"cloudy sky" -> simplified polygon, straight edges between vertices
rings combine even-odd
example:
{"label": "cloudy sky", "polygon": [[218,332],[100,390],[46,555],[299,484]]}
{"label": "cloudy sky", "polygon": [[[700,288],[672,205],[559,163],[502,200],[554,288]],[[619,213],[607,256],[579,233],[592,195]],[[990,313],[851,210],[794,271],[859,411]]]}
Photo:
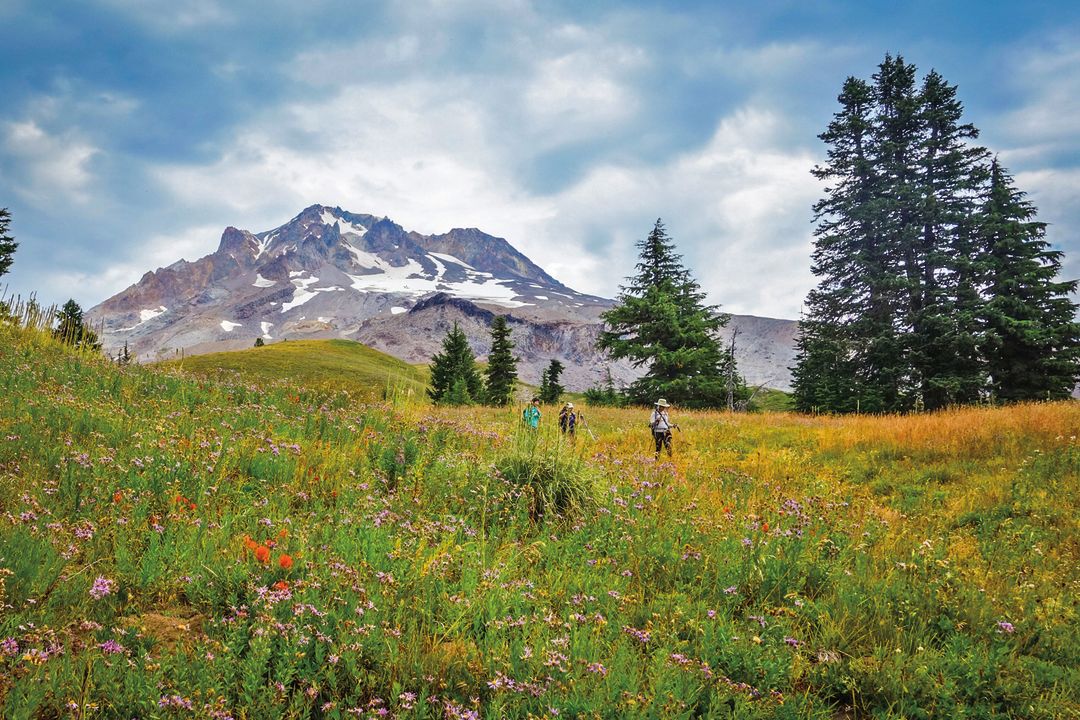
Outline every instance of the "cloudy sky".
{"label": "cloudy sky", "polygon": [[312,203],[386,216],[424,234],[471,226],[504,237],[559,279],[578,290],[613,297],[636,260],[634,245],[660,216],[711,301],[732,312],[795,318],[813,279],[809,272],[811,205],[822,191],[808,173],[826,149],[816,138],[830,119],[845,76],[869,78],[886,52],[902,55],[924,72],[934,68],[955,85],[984,144],[998,153],[1049,224],[1049,240],[1067,253],[1066,276],[1080,277],[1080,9],[1076,2],[822,1],[658,2],[486,0],[370,2],[335,0],[0,0],[0,206],[10,208],[19,249],[0,289],[59,303],[72,296],[87,308],[138,280],[148,270],[212,252],[228,224],[256,232],[278,226]]}

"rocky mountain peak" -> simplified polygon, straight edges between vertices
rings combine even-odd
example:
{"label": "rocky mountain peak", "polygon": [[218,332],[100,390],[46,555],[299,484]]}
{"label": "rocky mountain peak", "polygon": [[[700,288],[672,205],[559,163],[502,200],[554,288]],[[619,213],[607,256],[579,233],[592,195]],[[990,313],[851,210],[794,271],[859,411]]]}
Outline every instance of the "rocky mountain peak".
{"label": "rocky mountain peak", "polygon": [[[387,217],[348,211],[315,203],[275,229],[253,233],[230,225],[222,234],[216,251],[191,263],[181,261],[143,276],[139,282],[87,312],[89,318],[102,326],[105,346],[108,351],[126,344],[142,360],[251,346],[257,337],[269,342],[286,338],[352,338],[412,362],[426,362],[437,351],[447,328],[460,321],[479,356],[485,354],[489,324],[496,314],[512,315],[515,339],[522,358],[521,377],[536,382],[542,369],[554,357],[573,367],[565,375],[570,387],[582,389],[598,381],[609,367],[617,378],[630,379],[640,372],[626,365],[609,364],[594,350],[602,313],[613,301],[579,293],[558,282],[506,240],[474,228],[457,228],[433,236],[409,231]],[[785,364],[773,386],[784,387],[789,353],[783,350],[775,355]],[[771,334],[782,341],[783,331]]]}

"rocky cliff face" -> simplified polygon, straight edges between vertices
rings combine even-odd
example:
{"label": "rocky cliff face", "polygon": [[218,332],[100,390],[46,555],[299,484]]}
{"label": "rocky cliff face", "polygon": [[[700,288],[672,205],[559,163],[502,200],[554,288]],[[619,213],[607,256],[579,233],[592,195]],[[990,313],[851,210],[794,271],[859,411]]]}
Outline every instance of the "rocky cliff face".
{"label": "rocky cliff face", "polygon": [[[139,282],[90,310],[86,316],[102,325],[105,348],[114,351],[125,344],[142,361],[195,353],[250,347],[258,336],[268,343],[286,338],[351,338],[411,362],[427,362],[439,350],[446,331],[457,321],[482,359],[489,349],[489,324],[496,314],[509,315],[521,379],[535,384],[551,358],[566,364],[565,386],[582,390],[600,381],[608,368],[617,381],[628,382],[639,374],[626,363],[611,363],[594,351],[601,315],[614,301],[578,293],[558,282],[507,242],[476,229],[455,229],[437,236],[410,232],[388,219],[314,204],[277,229],[256,233],[229,227],[223,233],[217,251],[193,262],[181,261],[142,276]],[[795,322],[734,315],[726,336],[734,335],[740,369],[751,383],[784,389],[789,388]]]}

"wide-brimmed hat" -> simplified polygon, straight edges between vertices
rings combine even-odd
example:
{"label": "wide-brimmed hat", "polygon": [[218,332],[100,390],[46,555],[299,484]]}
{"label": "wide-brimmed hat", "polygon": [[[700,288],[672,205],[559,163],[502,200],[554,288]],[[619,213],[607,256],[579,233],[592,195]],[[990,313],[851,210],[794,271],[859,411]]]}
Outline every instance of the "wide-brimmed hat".
{"label": "wide-brimmed hat", "polygon": [[573,403],[571,402],[567,402],[565,406],[568,409],[573,409],[574,407]]}
{"label": "wide-brimmed hat", "polygon": [[657,401],[655,405],[658,407],[662,407],[665,408],[670,406],[666,399],[661,398]]}

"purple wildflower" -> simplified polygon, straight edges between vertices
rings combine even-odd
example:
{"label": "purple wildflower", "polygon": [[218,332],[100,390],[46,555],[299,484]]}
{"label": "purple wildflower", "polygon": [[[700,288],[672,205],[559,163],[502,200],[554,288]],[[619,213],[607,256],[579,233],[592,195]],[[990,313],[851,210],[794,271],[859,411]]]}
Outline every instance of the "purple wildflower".
{"label": "purple wildflower", "polygon": [[115,582],[102,576],[98,576],[95,580],[89,592],[92,598],[99,600],[113,592],[115,588]]}
{"label": "purple wildflower", "polygon": [[126,652],[126,648],[114,639],[110,639],[97,645],[105,654],[121,654]]}

